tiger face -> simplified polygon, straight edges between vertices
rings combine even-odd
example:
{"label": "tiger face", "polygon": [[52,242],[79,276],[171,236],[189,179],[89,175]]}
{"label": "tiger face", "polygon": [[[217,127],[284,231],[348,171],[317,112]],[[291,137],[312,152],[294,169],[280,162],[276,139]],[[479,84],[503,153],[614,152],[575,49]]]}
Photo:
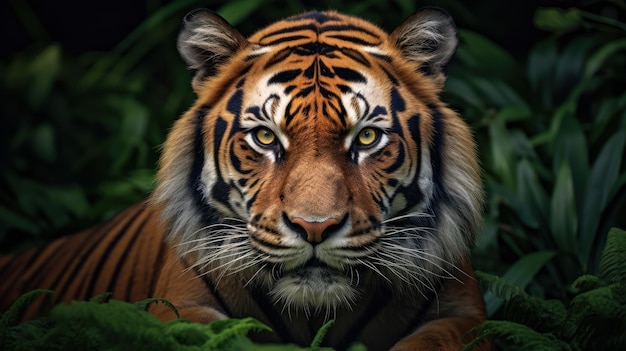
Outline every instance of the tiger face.
{"label": "tiger face", "polygon": [[194,72],[193,86],[198,98],[194,106],[176,123],[166,143],[153,199],[163,210],[163,218],[169,229],[168,240],[178,246],[179,255],[201,274],[210,274],[218,280],[226,275],[239,277],[247,286],[272,296],[275,302],[290,311],[330,311],[353,306],[362,295],[381,290],[418,299],[435,290],[440,279],[451,279],[455,265],[467,254],[480,221],[481,189],[474,144],[466,124],[438,99],[444,79],[442,69],[456,47],[455,28],[450,18],[441,11],[430,9],[414,15],[390,35],[368,22],[334,12],[308,13],[277,22],[246,39],[216,14],[199,10],[188,15],[179,39],[179,52]]}

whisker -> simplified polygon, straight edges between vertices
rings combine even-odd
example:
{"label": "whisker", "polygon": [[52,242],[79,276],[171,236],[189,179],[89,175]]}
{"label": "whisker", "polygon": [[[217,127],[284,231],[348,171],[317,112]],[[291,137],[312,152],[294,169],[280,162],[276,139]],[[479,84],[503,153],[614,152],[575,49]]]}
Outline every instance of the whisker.
{"label": "whisker", "polygon": [[383,224],[392,223],[392,222],[396,222],[408,219],[413,219],[430,218],[434,218],[434,215],[432,214],[420,212],[411,212],[413,213],[408,213],[406,214],[393,217],[387,219],[382,221]]}

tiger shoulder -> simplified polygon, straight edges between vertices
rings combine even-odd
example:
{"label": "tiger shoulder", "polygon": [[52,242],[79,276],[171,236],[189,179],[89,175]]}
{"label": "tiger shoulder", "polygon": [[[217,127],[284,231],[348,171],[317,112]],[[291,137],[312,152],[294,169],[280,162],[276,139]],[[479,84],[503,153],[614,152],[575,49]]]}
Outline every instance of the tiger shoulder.
{"label": "tiger shoulder", "polygon": [[[485,320],[485,307],[468,257],[482,221],[483,191],[475,142],[467,123],[439,97],[446,79],[444,69],[457,47],[456,29],[452,18],[442,10],[427,7],[411,16],[389,34],[366,20],[336,12],[307,12],[278,21],[246,38],[220,16],[208,10],[196,10],[185,16],[177,45],[183,60],[193,73],[192,86],[197,101],[175,123],[166,140],[158,169],[156,186],[151,196],[101,225],[15,256],[0,257],[0,307],[5,308],[19,295],[34,288],[54,289],[57,302],[88,298],[109,290],[115,299],[135,301],[150,297],[163,297],[176,305],[182,317],[201,324],[224,318],[254,317],[274,330],[256,333],[251,338],[260,342],[310,344],[316,331],[330,318],[335,321],[324,343],[339,350],[359,341],[370,350],[460,350],[464,333]],[[154,305],[150,311],[163,320],[177,318],[166,306]]]}

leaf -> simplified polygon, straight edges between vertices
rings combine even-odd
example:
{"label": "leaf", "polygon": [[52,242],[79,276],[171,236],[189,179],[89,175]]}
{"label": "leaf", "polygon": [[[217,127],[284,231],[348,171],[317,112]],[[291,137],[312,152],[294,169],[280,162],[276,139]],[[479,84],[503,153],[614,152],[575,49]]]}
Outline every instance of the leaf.
{"label": "leaf", "polygon": [[558,351],[571,350],[571,347],[565,342],[560,340],[553,335],[549,333],[542,334],[525,325],[505,320],[489,320],[476,327],[472,328],[468,333],[470,335],[477,335],[479,337],[471,342],[462,349],[464,351],[472,350],[475,345],[480,343],[482,339],[486,338],[495,339],[503,339],[510,343],[516,345],[515,350],[524,351]]}
{"label": "leaf", "polygon": [[47,295],[50,301],[54,297],[54,292],[50,290],[40,289],[36,289],[22,295],[3,313],[0,319],[0,330],[6,330],[6,328],[16,325],[18,323],[22,313],[27,308],[39,297],[43,295]]}
{"label": "leaf", "polygon": [[505,50],[479,33],[463,29],[458,29],[458,36],[461,42],[455,55],[455,60],[458,60],[465,67],[469,68],[475,77],[482,77],[486,79],[496,78],[503,82],[506,86],[513,87],[515,91],[520,89],[520,82],[524,81],[522,70],[520,66],[510,53]]}
{"label": "leaf", "polygon": [[533,47],[529,55],[527,67],[528,77],[532,91],[538,93],[543,107],[553,107],[553,98],[552,94],[554,83],[554,67],[556,63],[558,55],[557,44],[552,40],[544,40]]}
{"label": "leaf", "polygon": [[210,338],[204,346],[210,349],[219,350],[223,345],[223,344],[237,336],[242,336],[253,330],[261,331],[262,330],[271,331],[271,328],[257,320],[253,318],[217,320],[209,325],[216,335]]}
{"label": "leaf", "polygon": [[251,14],[263,4],[264,0],[236,0],[234,1],[230,1],[221,6],[217,11],[221,16],[234,26],[240,23],[240,22]]}
{"label": "leaf", "polygon": [[613,58],[616,53],[622,50],[626,50],[626,38],[621,38],[610,42],[604,45],[599,49],[595,50],[591,56],[586,60],[584,71],[584,78],[588,79],[595,75],[603,66],[608,59]]}
{"label": "leaf", "polygon": [[527,119],[531,117],[532,113],[528,105],[524,104],[519,105],[508,105],[499,110],[495,118],[502,121],[506,124],[507,123],[519,121]]}
{"label": "leaf", "polygon": [[148,298],[134,303],[137,308],[144,311],[147,311],[150,304],[155,303],[161,302],[173,311],[177,318],[180,318],[179,312],[177,308],[169,301],[167,299],[161,298]]}
{"label": "leaf", "polygon": [[514,154],[513,149],[510,143],[510,136],[504,125],[501,121],[497,120],[489,124],[488,130],[490,139],[490,146],[492,166],[491,166],[492,170],[505,185],[513,186],[514,182],[513,175],[513,164]]}
{"label": "leaf", "polygon": [[43,123],[33,129],[32,141],[34,150],[38,156],[45,161],[49,162],[53,162],[56,158],[55,131],[50,123]]}
{"label": "leaf", "polygon": [[579,85],[585,86],[585,81],[581,83],[586,60],[588,53],[596,43],[595,38],[588,36],[582,36],[571,40],[562,50],[554,67],[555,71],[553,91],[553,95],[557,103],[561,103],[568,98],[572,99],[571,95],[578,97],[579,95],[578,90],[580,90]]}
{"label": "leaf", "polygon": [[534,16],[534,23],[537,28],[548,31],[561,33],[571,31],[579,27],[582,23],[582,19],[579,10],[574,8],[565,9],[553,8],[538,8]]}
{"label": "leaf", "polygon": [[20,213],[14,208],[5,207],[4,205],[0,205],[0,223],[3,223],[3,226],[9,228],[14,228],[24,233],[35,234],[40,232],[40,228],[29,218]]}
{"label": "leaf", "polygon": [[451,75],[447,78],[446,82],[445,93],[454,95],[463,101],[465,105],[468,105],[476,108],[483,109],[484,107],[484,103],[481,96],[476,90],[476,88],[469,83],[470,77],[464,77],[460,74]]}
{"label": "leaf", "polygon": [[626,130],[621,130],[612,135],[604,146],[593,164],[589,181],[586,190],[585,198],[582,200],[584,204],[584,209],[581,215],[580,247],[579,256],[582,263],[586,269],[589,262],[590,254],[595,240],[601,213],[603,212],[613,194],[611,192],[614,188],[614,184],[618,179],[621,165],[624,155],[624,148],[626,141]]}
{"label": "leaf", "polygon": [[28,100],[31,106],[37,107],[41,106],[44,101],[49,95],[55,81],[61,70],[61,50],[59,46],[54,44],[49,46],[38,55],[31,63],[29,68],[29,72],[32,78],[31,87],[28,93]]}
{"label": "leaf", "polygon": [[553,172],[558,174],[558,168],[563,162],[567,162],[571,169],[574,192],[574,199],[577,213],[582,213],[584,193],[588,179],[590,170],[588,156],[589,145],[580,124],[574,116],[565,118],[554,141]]}
{"label": "leaf", "polygon": [[314,349],[317,348],[321,347],[321,344],[324,338],[332,326],[334,322],[334,320],[329,320],[319,329],[314,337],[313,341],[311,343],[310,347]]}
{"label": "leaf", "polygon": [[101,303],[106,303],[111,299],[112,293],[110,292],[104,292],[89,299],[89,302],[103,304]]}
{"label": "leaf", "polygon": [[[537,251],[522,257],[513,264],[501,278],[506,281],[523,289],[533,280],[535,276],[542,267],[553,258],[557,255],[557,251]],[[484,297],[488,316],[492,316],[502,305],[503,301],[490,292],[487,292]]]}
{"label": "leaf", "polygon": [[567,161],[562,161],[556,180],[550,206],[551,206],[550,215],[550,227],[553,239],[561,251],[574,254],[578,251],[577,242],[577,226],[578,220],[576,212],[574,190],[572,175],[571,169]]}
{"label": "leaf", "polygon": [[608,234],[606,243],[600,261],[600,276],[609,283],[626,283],[626,231],[616,228],[612,228]]}
{"label": "leaf", "polygon": [[514,210],[516,210],[520,218],[529,226],[533,228],[538,228],[542,225],[547,223],[546,219],[549,201],[547,196],[544,190],[530,161],[526,159],[522,159],[517,165],[516,179],[517,187],[517,194],[520,202]]}

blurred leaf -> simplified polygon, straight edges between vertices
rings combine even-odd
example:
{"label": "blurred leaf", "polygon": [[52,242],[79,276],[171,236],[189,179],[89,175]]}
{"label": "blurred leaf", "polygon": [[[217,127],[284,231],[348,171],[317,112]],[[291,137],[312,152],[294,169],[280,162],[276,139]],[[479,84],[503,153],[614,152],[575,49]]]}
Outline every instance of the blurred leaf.
{"label": "blurred leaf", "polygon": [[46,161],[51,162],[55,160],[56,156],[55,136],[55,132],[52,126],[48,123],[43,123],[35,128],[32,135],[33,139],[32,141],[35,151],[39,157]]}
{"label": "blurred leaf", "polygon": [[553,95],[558,103],[565,101],[569,96],[572,91],[575,91],[574,87],[580,83],[583,79],[583,74],[585,63],[588,53],[596,43],[595,37],[589,36],[581,36],[570,41],[563,49],[560,53],[555,68],[555,84],[553,87]]}
{"label": "blurred leaf", "polygon": [[145,134],[148,122],[148,111],[146,107],[133,99],[123,99],[121,102],[120,111],[122,114],[122,124],[120,132],[126,136],[138,138],[142,138]]}
{"label": "blurred leaf", "polygon": [[28,95],[29,103],[35,107],[39,107],[48,96],[55,80],[58,76],[60,72],[61,62],[61,51],[59,45],[51,45],[44,50],[31,62],[29,70],[31,81],[31,87]]}
{"label": "blurred leaf", "polygon": [[613,57],[618,51],[626,50],[626,38],[622,38],[610,42],[604,45],[599,49],[594,51],[590,58],[586,62],[584,72],[584,78],[588,79],[596,74],[599,69],[603,66],[608,59]]}
{"label": "blurred leaf", "polygon": [[561,163],[557,176],[551,201],[550,220],[550,227],[552,236],[556,243],[558,248],[564,252],[571,253],[576,253],[578,249],[577,244],[577,226],[578,220],[575,207],[576,201],[574,194],[574,188],[571,169],[568,162],[564,159]]}
{"label": "blurred leaf", "polygon": [[233,0],[235,1],[230,1],[221,6],[217,11],[221,16],[234,26],[240,23],[241,21],[249,16],[264,3],[265,0]]}
{"label": "blurred leaf", "polygon": [[2,222],[5,227],[12,229],[16,229],[22,232],[33,234],[39,233],[40,229],[31,219],[19,213],[18,211],[11,208],[0,205],[0,222]]}
{"label": "blurred leaf", "polygon": [[520,202],[515,209],[520,217],[526,225],[532,228],[539,228],[548,223],[546,219],[549,201],[544,189],[540,183],[535,171],[530,162],[526,159],[522,159],[517,165],[517,192]]}
{"label": "blurred leaf", "polygon": [[565,161],[571,168],[574,191],[574,203],[578,205],[577,212],[580,213],[583,211],[583,202],[581,201],[584,197],[584,193],[589,175],[589,166],[588,153],[589,147],[583,131],[579,122],[573,117],[566,119],[559,130],[554,142],[553,171],[557,175],[560,167]]}
{"label": "blurred leaf", "polygon": [[535,13],[534,20],[535,25],[540,29],[553,32],[566,32],[574,30],[582,24],[582,19],[579,10],[574,8],[565,9],[555,8],[538,8]]}
{"label": "blurred leaf", "polygon": [[510,141],[510,136],[504,125],[501,121],[497,120],[489,124],[489,130],[491,157],[492,164],[491,168],[501,181],[503,183],[510,186],[514,184],[513,170],[514,154]]}
{"label": "blurred leaf", "polygon": [[508,105],[499,110],[495,118],[502,121],[506,124],[507,123],[519,121],[524,120],[531,117],[532,113],[528,105],[524,104],[519,105]]}
{"label": "blurred leaf", "polygon": [[[557,252],[555,251],[537,251],[524,256],[517,260],[514,264],[510,266],[506,273],[501,277],[506,281],[523,289],[532,281],[541,268],[545,266],[550,260],[556,256]],[[484,298],[486,305],[488,316],[492,316],[502,305],[503,301],[490,292],[486,292]]]}
{"label": "blurred leaf", "polygon": [[552,89],[554,84],[554,77],[553,70],[557,60],[558,54],[557,44],[551,40],[545,40],[534,46],[529,55],[528,62],[528,78],[533,92],[538,93],[543,107],[551,107],[553,103]]}
{"label": "blurred leaf", "polygon": [[446,81],[445,93],[455,95],[464,102],[465,107],[470,106],[481,109],[485,108],[485,106],[481,96],[477,93],[475,87],[468,81],[472,78],[468,77],[460,77],[461,73],[455,75],[449,76]]}
{"label": "blurred leaf", "polygon": [[51,187],[47,188],[47,194],[50,198],[50,200],[65,211],[72,215],[78,217],[83,216],[89,211],[89,203],[82,188],[78,186],[66,186],[62,187]]}
{"label": "blurred leaf", "polygon": [[461,42],[455,55],[455,60],[459,60],[468,69],[472,72],[475,78],[480,77],[484,79],[488,79],[497,78],[505,83],[500,85],[509,88],[514,86],[516,90],[524,80],[521,66],[517,62],[508,52],[479,33],[463,29],[458,29],[458,35]]}
{"label": "blurred leaf", "polygon": [[621,163],[624,158],[624,148],[626,140],[626,131],[622,130],[615,133],[605,144],[597,158],[593,164],[589,181],[586,190],[586,195],[583,201],[584,205],[584,209],[581,215],[580,250],[580,260],[586,268],[595,239],[601,214],[604,210],[609,202],[615,181],[618,179]]}

